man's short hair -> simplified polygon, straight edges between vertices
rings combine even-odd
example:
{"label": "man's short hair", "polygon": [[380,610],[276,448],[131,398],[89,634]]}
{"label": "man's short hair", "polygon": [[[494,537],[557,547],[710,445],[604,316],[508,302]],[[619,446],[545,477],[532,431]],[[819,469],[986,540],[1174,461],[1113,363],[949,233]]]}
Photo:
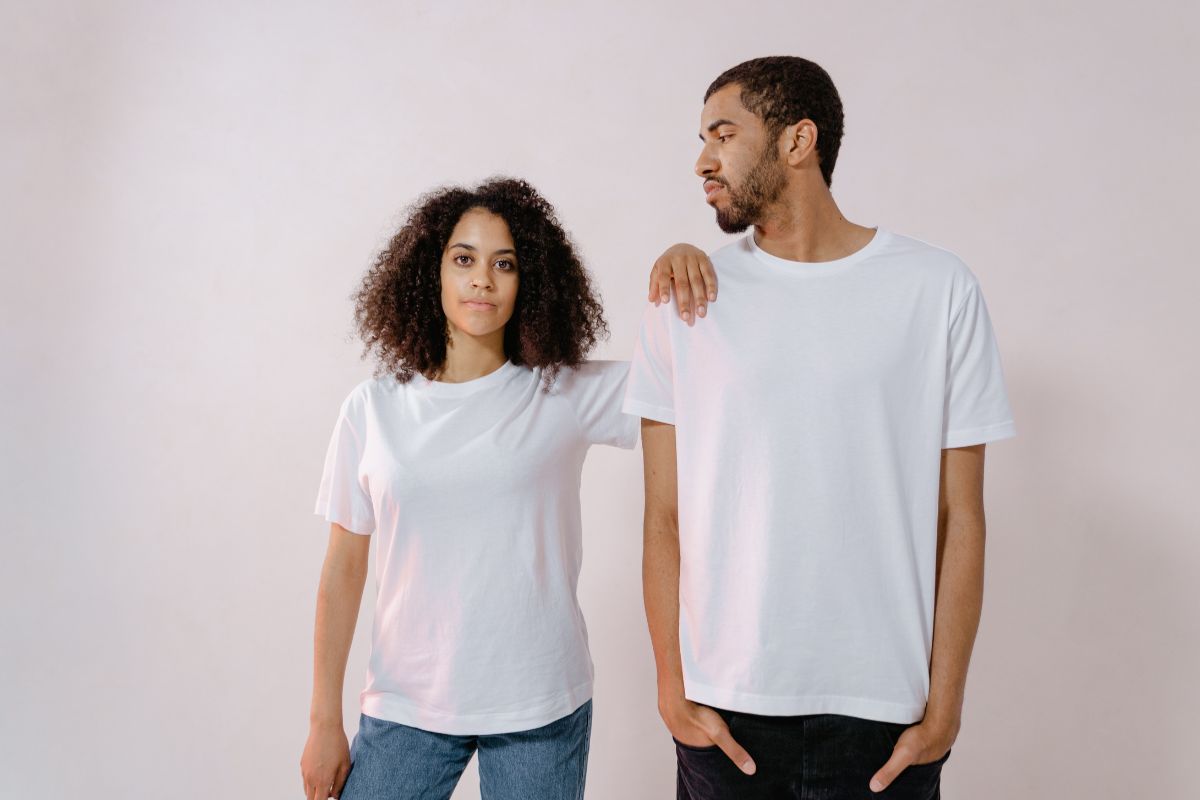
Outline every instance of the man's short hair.
{"label": "man's short hair", "polygon": [[745,107],[763,120],[773,139],[786,127],[804,119],[812,120],[819,132],[816,147],[822,175],[827,186],[831,186],[832,176],[843,133],[843,108],[837,89],[826,71],[814,62],[795,56],[773,56],[753,59],[739,64],[723,72],[708,88],[704,96],[704,102],[722,88],[735,83],[741,88],[740,100]]}

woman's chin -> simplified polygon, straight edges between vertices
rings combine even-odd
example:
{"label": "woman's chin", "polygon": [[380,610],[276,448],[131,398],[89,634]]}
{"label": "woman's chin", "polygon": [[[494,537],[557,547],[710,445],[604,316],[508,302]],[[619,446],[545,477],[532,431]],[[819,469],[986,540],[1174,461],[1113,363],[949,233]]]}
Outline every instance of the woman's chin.
{"label": "woman's chin", "polygon": [[488,338],[502,333],[504,328],[503,324],[488,323],[480,320],[464,320],[460,323],[456,322],[454,326],[460,333],[478,339]]}

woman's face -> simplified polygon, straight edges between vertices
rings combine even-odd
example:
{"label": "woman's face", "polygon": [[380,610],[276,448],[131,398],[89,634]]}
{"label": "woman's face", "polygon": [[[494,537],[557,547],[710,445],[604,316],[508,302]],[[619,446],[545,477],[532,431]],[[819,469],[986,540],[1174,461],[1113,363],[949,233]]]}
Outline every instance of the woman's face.
{"label": "woman's face", "polygon": [[500,216],[484,209],[474,208],[464,213],[453,230],[441,259],[441,296],[443,308],[453,335],[459,332],[475,337],[503,336],[503,328],[513,314],[519,281],[515,248],[508,226]]}

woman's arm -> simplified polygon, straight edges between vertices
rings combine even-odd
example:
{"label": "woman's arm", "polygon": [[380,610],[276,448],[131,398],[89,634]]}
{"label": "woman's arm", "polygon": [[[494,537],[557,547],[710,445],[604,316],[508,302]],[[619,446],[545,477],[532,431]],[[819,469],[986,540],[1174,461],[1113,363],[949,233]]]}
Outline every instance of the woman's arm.
{"label": "woman's arm", "polygon": [[350,767],[349,748],[342,722],[342,696],[346,664],[355,628],[367,571],[370,537],[353,533],[332,522],[329,543],[318,588],[314,643],[314,674],[309,736],[300,762],[306,799],[317,800],[339,796]]}

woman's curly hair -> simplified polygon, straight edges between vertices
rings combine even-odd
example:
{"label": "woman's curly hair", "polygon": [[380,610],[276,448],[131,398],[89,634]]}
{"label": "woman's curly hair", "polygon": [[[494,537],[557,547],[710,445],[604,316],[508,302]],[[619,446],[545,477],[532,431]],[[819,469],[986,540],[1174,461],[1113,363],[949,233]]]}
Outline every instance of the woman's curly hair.
{"label": "woman's curly hair", "polygon": [[482,208],[505,219],[517,252],[518,290],[513,313],[504,330],[505,356],[515,364],[542,367],[545,386],[549,388],[560,368],[578,366],[600,338],[608,336],[608,328],[590,278],[552,207],[527,181],[497,176],[472,189],[455,186],[439,188],[422,196],[409,210],[407,220],[378,256],[354,298],[357,329],[364,344],[363,358],[373,351],[377,361],[376,376],[385,372],[406,383],[417,373],[433,375],[445,365],[450,328],[441,303],[441,260],[453,229],[467,210]]}

